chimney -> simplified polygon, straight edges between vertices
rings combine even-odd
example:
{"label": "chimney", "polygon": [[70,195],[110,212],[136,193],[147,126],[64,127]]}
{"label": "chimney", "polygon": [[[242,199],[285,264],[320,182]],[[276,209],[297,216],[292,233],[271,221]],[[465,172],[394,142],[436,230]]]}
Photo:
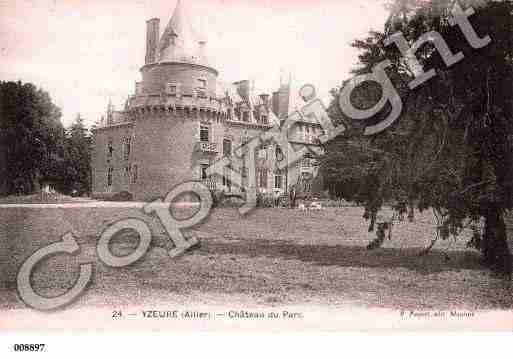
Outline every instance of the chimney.
{"label": "chimney", "polygon": [[248,80],[242,80],[244,81],[235,82],[234,85],[236,85],[238,94],[244,99],[249,102],[250,98],[250,81]]}
{"label": "chimney", "polygon": [[286,85],[282,84],[279,90],[273,93],[272,98],[272,109],[276,116],[280,119],[286,119],[289,114],[290,89],[290,85]]}
{"label": "chimney", "polygon": [[154,18],[147,21],[147,32],[146,47],[146,51],[145,64],[149,64],[157,62],[157,49],[159,37],[159,29],[160,21],[158,18]]}

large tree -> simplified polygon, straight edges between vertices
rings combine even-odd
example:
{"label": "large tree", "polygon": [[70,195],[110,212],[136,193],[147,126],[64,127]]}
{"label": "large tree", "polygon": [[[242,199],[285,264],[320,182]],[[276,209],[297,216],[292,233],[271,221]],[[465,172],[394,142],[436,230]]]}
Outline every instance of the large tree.
{"label": "large tree", "polygon": [[75,120],[68,130],[65,143],[64,178],[63,177],[64,187],[66,192],[75,192],[80,195],[89,193],[91,184],[91,138],[84,123],[84,119],[78,114]]}
{"label": "large tree", "polygon": [[61,122],[61,111],[52,101],[49,94],[30,83],[14,82],[0,82],[0,195],[21,194],[28,194],[38,190],[42,182],[50,182],[60,192],[69,194],[75,191],[79,194],[89,193],[90,189],[90,167],[91,139],[83,120],[79,114],[69,129],[65,129]]}
{"label": "large tree", "polygon": [[53,159],[62,156],[62,148],[64,136],[64,130],[60,120],[61,116],[61,111],[52,101],[48,93],[30,83],[12,82],[0,82],[0,145],[1,159],[0,194],[29,193],[37,189],[40,181],[46,177],[52,177],[57,175],[56,170],[53,165]]}
{"label": "large tree", "polygon": [[[354,74],[368,73],[377,64],[386,59],[392,62],[389,74],[404,102],[403,114],[390,129],[376,136],[361,137],[361,126],[342,114],[335,100],[330,108],[332,117],[351,126],[350,138],[339,138],[328,145],[322,168],[330,190],[340,196],[355,200],[366,207],[365,216],[374,219],[377,212],[385,203],[391,203],[400,215],[408,212],[412,219],[414,206],[421,210],[432,208],[439,221],[439,234],[445,238],[484,218],[485,228],[481,241],[473,241],[482,251],[486,263],[502,272],[511,273],[511,258],[507,246],[503,211],[512,208],[513,163],[510,137],[513,132],[511,95],[513,46],[513,5],[509,2],[466,1],[462,7],[474,6],[477,12],[470,20],[480,36],[488,35],[493,39],[489,45],[480,49],[473,49],[458,28],[450,26],[448,19],[455,2],[447,0],[398,0],[391,5],[392,13],[382,32],[373,32],[367,38],[355,41],[352,45],[360,50],[359,65]],[[406,85],[414,79],[415,69],[410,67],[394,45],[385,46],[385,39],[398,31],[402,32],[410,45],[428,31],[438,31],[454,52],[462,51],[465,56],[464,60],[448,68],[438,53],[429,45],[423,46],[416,54],[424,69],[437,68],[438,75],[412,91]],[[373,105],[380,96],[380,89],[367,82],[356,91],[352,98],[355,105],[365,108]],[[386,109],[370,121],[378,121],[388,114]]]}

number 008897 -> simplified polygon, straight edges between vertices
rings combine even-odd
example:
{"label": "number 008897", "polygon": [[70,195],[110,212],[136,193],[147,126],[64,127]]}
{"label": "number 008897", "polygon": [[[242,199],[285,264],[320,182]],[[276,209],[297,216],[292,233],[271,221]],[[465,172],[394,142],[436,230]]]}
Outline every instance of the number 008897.
{"label": "number 008897", "polygon": [[15,352],[32,352],[43,351],[45,347],[45,344],[14,344],[14,348],[13,346]]}

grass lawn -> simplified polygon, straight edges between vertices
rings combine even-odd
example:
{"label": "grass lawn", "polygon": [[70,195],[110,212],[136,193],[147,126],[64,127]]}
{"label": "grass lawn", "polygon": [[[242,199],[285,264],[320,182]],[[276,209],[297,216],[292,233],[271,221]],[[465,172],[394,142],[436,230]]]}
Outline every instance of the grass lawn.
{"label": "grass lawn", "polygon": [[[170,245],[157,221],[152,219],[154,237],[150,251],[138,262],[126,268],[109,268],[96,259],[95,245],[102,228],[117,219],[136,216],[151,220],[134,208],[118,208],[110,206],[103,208],[78,207],[41,209],[37,208],[0,208],[0,262],[3,266],[5,280],[0,290],[0,310],[25,308],[16,295],[15,281],[16,269],[23,260],[40,247],[56,241],[67,231],[72,230],[79,238],[82,253],[76,257],[54,257],[41,264],[33,278],[34,288],[41,294],[50,296],[60,294],[73,283],[78,271],[77,263],[94,262],[95,271],[91,285],[71,307],[142,305],[179,305],[198,304],[213,305],[244,304],[262,306],[300,305],[355,306],[367,308],[442,309],[510,309],[513,301],[510,282],[496,277],[480,265],[478,252],[464,248],[468,234],[463,235],[459,242],[439,242],[427,256],[419,257],[418,252],[429,244],[435,233],[431,213],[417,214],[415,223],[404,222],[394,226],[393,238],[380,249],[369,251],[364,248],[375,235],[367,232],[368,223],[362,220],[362,208],[353,207],[330,209],[308,213],[286,209],[259,209],[242,218],[235,209],[216,209],[204,223],[190,231],[201,238],[201,247],[180,258],[169,258],[167,251]],[[129,253],[137,244],[136,238],[125,238],[112,245],[118,254]]]}

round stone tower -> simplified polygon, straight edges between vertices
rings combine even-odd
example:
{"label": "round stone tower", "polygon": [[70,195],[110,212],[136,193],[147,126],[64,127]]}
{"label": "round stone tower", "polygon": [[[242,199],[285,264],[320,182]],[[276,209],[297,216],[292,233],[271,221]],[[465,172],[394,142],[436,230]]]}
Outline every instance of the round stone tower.
{"label": "round stone tower", "polygon": [[130,184],[130,192],[135,194],[135,198],[147,200],[154,197],[161,196],[178,184],[196,178],[198,169],[195,164],[195,155],[200,137],[200,124],[218,121],[226,115],[223,105],[216,97],[217,70],[208,65],[205,53],[206,42],[197,36],[188,22],[188,16],[182,3],[178,0],[173,16],[159,40],[159,19],[152,19],[147,22],[147,38],[145,62],[141,69],[142,81],[136,85],[136,94],[130,100],[128,111],[134,123],[133,154],[133,162],[137,164],[138,171],[137,180]]}
{"label": "round stone tower", "polygon": [[206,42],[192,28],[188,20],[189,17],[182,2],[178,0],[175,10],[160,40],[158,40],[159,28],[159,19],[152,19],[147,22],[146,64],[141,68],[142,81],[139,85],[139,90],[141,95],[159,94],[163,92],[170,95],[204,97],[215,98],[218,72],[208,64],[205,52]]}

